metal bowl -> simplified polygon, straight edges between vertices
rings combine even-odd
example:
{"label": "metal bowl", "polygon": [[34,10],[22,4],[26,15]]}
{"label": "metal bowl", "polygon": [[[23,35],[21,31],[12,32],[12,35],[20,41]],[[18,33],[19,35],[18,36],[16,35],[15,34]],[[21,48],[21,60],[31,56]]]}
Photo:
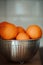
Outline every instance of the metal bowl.
{"label": "metal bowl", "polygon": [[0,53],[4,55],[2,56],[6,56],[4,57],[9,58],[7,59],[13,61],[17,62],[26,61],[31,59],[36,53],[39,47],[40,41],[40,39],[32,40],[4,40],[0,39]]}

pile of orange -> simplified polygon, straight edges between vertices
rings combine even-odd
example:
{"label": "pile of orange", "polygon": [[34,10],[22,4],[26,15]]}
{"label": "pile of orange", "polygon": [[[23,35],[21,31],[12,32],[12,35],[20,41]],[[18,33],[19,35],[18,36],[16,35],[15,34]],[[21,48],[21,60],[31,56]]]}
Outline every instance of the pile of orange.
{"label": "pile of orange", "polygon": [[16,26],[15,24],[9,23],[5,21],[4,21],[0,23],[0,36],[2,39],[9,40],[13,39],[20,40],[26,40],[33,39],[37,39],[42,37],[42,31],[40,27],[41,26],[36,25],[32,25],[28,26],[26,30],[21,26]]}

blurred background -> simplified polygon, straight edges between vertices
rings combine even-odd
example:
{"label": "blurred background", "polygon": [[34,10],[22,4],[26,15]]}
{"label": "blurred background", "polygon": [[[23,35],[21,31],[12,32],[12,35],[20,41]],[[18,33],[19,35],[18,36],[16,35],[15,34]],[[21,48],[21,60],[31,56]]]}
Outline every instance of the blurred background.
{"label": "blurred background", "polygon": [[[24,27],[25,28],[26,28],[30,25],[32,24],[36,24],[40,26],[42,29],[43,31],[43,0],[0,0],[0,22],[5,21],[7,21],[13,23],[17,25],[20,25]],[[40,47],[43,47],[43,36],[40,41]]]}

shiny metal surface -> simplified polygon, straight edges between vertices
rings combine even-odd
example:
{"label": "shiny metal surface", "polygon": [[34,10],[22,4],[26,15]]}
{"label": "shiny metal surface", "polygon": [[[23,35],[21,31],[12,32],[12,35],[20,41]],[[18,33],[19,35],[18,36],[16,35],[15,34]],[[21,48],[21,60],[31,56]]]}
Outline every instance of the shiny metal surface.
{"label": "shiny metal surface", "polygon": [[29,40],[25,41],[21,40],[22,41],[16,40],[4,40],[0,39],[0,53],[2,54],[7,58],[9,59],[7,60],[16,61],[17,62],[30,60],[36,53],[39,47],[40,41],[40,39],[34,40]]}

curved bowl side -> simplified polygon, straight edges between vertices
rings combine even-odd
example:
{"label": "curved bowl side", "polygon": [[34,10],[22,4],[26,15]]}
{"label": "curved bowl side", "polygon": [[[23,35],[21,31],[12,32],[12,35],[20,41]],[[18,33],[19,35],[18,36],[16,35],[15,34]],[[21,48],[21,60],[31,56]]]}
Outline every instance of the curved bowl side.
{"label": "curved bowl side", "polygon": [[9,41],[11,40],[0,40],[0,46],[1,50],[0,48],[0,53],[4,55],[5,56],[7,56],[5,57],[9,59],[9,60],[17,62],[18,60],[18,62],[22,61],[26,61],[31,59],[36,53],[39,47],[40,42],[39,38],[38,40],[33,40],[23,41],[13,40]]}

